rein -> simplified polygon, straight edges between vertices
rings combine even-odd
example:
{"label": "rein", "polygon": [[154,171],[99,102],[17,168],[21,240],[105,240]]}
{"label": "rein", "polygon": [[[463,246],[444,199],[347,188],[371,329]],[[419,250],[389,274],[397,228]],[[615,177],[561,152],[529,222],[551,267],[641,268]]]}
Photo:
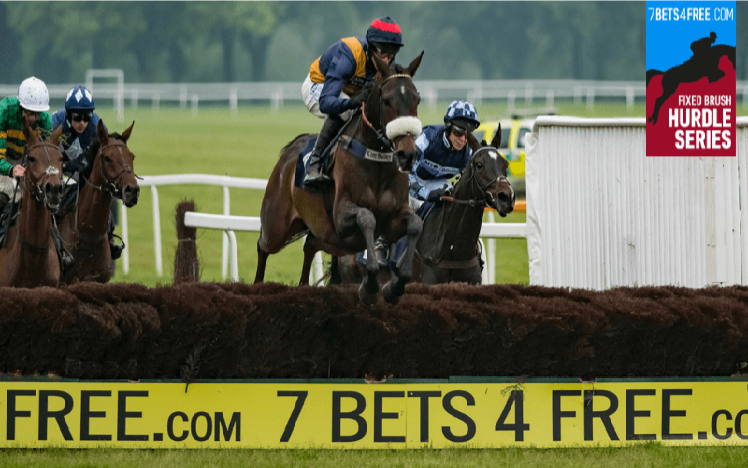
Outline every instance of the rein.
{"label": "rein", "polygon": [[[23,165],[26,163],[30,150],[39,147],[43,147],[48,160],[48,166],[45,171],[45,175],[56,175],[60,173],[58,169],[52,166],[51,160],[48,150],[49,147],[56,148],[55,146],[46,141],[29,146],[27,146],[24,152]],[[30,177],[25,178],[34,186],[35,190],[33,191],[27,187],[27,183],[24,183],[24,190],[28,191],[34,198],[38,202],[43,202],[45,195],[39,184]]]}
{"label": "rein", "polygon": [[[448,196],[442,196],[440,200],[460,205],[467,205],[471,207],[479,207],[481,208],[490,207],[492,202],[494,201],[493,198],[487,190],[489,188],[495,183],[500,183],[503,181],[508,181],[507,177],[501,176],[484,187],[481,183],[479,179],[475,177],[477,171],[473,170],[466,182],[474,181],[478,186],[484,197],[480,200],[471,198],[467,200],[459,199]],[[481,151],[485,149],[494,149],[491,147],[482,147],[476,151],[471,160],[471,165],[472,167],[475,156]],[[487,195],[491,196],[491,200],[487,203],[485,197]]]}
{"label": "rein", "polygon": [[115,178],[113,182],[109,181],[103,171],[103,160],[101,163],[101,175],[105,182],[100,186],[94,184],[81,173],[81,175],[88,185],[102,193],[108,194],[115,198],[121,199],[123,192],[121,187],[123,175],[134,172],[125,161],[122,152],[122,147],[127,145],[119,145],[115,143],[109,143],[99,148],[96,158],[100,158],[103,154],[104,149],[110,146],[115,146],[119,151],[123,166],[122,170]]}
{"label": "rein", "polygon": [[[366,116],[365,103],[362,103],[362,118],[365,124],[374,132],[377,137],[377,141],[382,143],[383,146],[387,149],[394,152],[395,148],[394,141],[390,139],[379,130],[373,126],[373,125]],[[383,103],[381,95],[381,87],[390,80],[396,78],[409,78],[412,82],[412,76],[405,74],[393,74],[388,77],[379,84],[380,89],[379,104],[380,110],[383,106]],[[383,130],[386,126],[384,125],[382,113],[380,111],[380,120],[379,125]]]}

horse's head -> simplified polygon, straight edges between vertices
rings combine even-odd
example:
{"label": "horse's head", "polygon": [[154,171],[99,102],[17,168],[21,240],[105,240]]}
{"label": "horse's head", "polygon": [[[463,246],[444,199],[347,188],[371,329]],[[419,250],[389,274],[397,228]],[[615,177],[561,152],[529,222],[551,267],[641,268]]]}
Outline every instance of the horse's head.
{"label": "horse's head", "polygon": [[134,123],[120,135],[114,133],[110,135],[101,120],[97,127],[97,135],[101,143],[97,153],[94,169],[98,163],[103,181],[102,185],[114,198],[121,198],[126,207],[131,207],[137,204],[140,190],[134,171],[134,155],[127,146],[127,142],[131,135]]}
{"label": "horse's head", "polygon": [[32,195],[36,201],[41,203],[52,212],[56,212],[60,205],[63,191],[62,180],[62,154],[57,146],[62,133],[62,125],[55,130],[49,138],[45,138],[40,129],[31,129],[24,119],[23,126],[23,133],[26,139],[26,145],[23,158],[24,174],[24,189]]}
{"label": "horse's head", "polygon": [[500,125],[490,145],[483,141],[479,143],[472,133],[468,133],[468,143],[474,152],[462,177],[464,184],[470,184],[466,190],[476,190],[487,206],[494,208],[503,217],[512,212],[515,202],[515,194],[507,177],[508,162],[498,151],[501,141],[501,130]]}
{"label": "horse's head", "polygon": [[421,133],[422,125],[417,116],[417,107],[420,101],[420,96],[412,80],[423,56],[423,51],[406,69],[394,64],[392,69],[374,53],[371,57],[378,72],[378,78],[375,85],[366,102],[365,108],[370,110],[368,119],[374,126],[378,126],[377,131],[383,131],[396,153],[396,160],[399,170],[403,172],[410,171],[417,155],[415,141],[416,137]]}

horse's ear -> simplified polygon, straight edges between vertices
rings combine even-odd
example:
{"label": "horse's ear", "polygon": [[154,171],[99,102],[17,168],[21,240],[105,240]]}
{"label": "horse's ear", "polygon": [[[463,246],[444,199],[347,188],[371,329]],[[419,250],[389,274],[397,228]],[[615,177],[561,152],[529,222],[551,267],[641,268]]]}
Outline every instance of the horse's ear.
{"label": "horse's ear", "polygon": [[134,120],[130,127],[125,130],[122,134],[122,139],[126,142],[127,142],[131,135],[132,130],[134,125]]}
{"label": "horse's ear", "polygon": [[99,120],[97,127],[97,137],[98,137],[100,141],[102,146],[106,145],[108,143],[108,139],[109,135],[104,125],[102,120]]}
{"label": "horse's ear", "polygon": [[491,143],[491,146],[495,148],[499,148],[501,144],[501,139],[502,135],[501,124],[499,123]]}
{"label": "horse's ear", "polygon": [[63,132],[62,125],[60,125],[53,131],[50,137],[51,142],[56,146],[58,144]]}
{"label": "horse's ear", "polygon": [[473,152],[475,152],[482,147],[480,143],[477,139],[472,132],[468,132],[467,135],[467,143]]}
{"label": "horse's ear", "polygon": [[30,143],[38,138],[38,132],[31,128],[27,121],[22,116],[22,132],[25,138],[26,142],[30,144]]}
{"label": "horse's ear", "polygon": [[375,68],[379,73],[382,79],[383,80],[387,79],[391,74],[389,67],[386,62],[378,58],[377,54],[372,53],[371,55],[372,63],[374,64]]}
{"label": "horse's ear", "polygon": [[411,78],[414,76],[416,71],[419,67],[423,56],[425,51],[422,51],[422,52],[417,58],[412,61],[408,67],[407,66],[406,72]]}

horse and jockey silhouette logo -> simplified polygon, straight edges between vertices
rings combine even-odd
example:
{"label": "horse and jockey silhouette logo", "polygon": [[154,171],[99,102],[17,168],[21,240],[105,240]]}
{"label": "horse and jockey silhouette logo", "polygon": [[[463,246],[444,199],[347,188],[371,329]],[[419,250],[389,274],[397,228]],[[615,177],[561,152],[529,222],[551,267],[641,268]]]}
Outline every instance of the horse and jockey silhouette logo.
{"label": "horse and jockey silhouette logo", "polygon": [[647,88],[654,77],[662,75],[662,94],[656,99],[652,113],[648,118],[648,122],[657,125],[659,113],[662,106],[676,91],[680,84],[697,82],[703,78],[707,78],[709,83],[715,83],[725,77],[725,72],[720,69],[720,61],[725,55],[732,64],[734,70],[736,54],[735,46],[723,45],[713,45],[717,37],[716,32],[711,32],[709,36],[692,42],[691,49],[694,55],[685,62],[664,72],[654,69],[648,70],[646,76]]}

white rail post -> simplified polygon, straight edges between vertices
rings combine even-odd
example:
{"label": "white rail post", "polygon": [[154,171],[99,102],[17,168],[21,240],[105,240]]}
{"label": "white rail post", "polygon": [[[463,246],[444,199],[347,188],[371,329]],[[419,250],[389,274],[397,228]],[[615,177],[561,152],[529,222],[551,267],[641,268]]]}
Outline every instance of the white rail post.
{"label": "white rail post", "polygon": [[238,247],[236,238],[235,234],[233,230],[228,230],[223,232],[229,239],[231,254],[231,279],[234,283],[239,281],[238,270]]}
{"label": "white rail post", "polygon": [[[321,280],[324,274],[323,268],[323,264],[321,252],[318,251],[315,255],[314,260],[314,277],[312,280],[312,285],[317,281]],[[319,286],[324,286],[323,284],[319,284]]]}
{"label": "white rail post", "polygon": [[129,238],[126,206],[122,203],[120,203],[121,211],[121,225],[122,239],[125,246],[123,254],[123,271],[125,275],[129,274]]}
{"label": "white rail post", "polygon": [[[486,260],[485,267],[488,272],[488,284],[495,284],[496,280],[496,238],[489,238],[488,245],[487,262]],[[495,222],[494,211],[490,210],[488,214],[488,221],[493,224]]]}
{"label": "white rail post", "polygon": [[484,263],[487,267],[482,270],[482,284],[489,284],[488,274],[487,261],[487,260],[484,243],[483,243],[482,239],[479,238],[479,242],[481,243],[481,247],[480,251],[481,259]]}
{"label": "white rail post", "polygon": [[[222,265],[222,276],[224,280],[227,278],[228,270],[229,248],[229,239],[228,235],[225,230],[223,234]],[[228,185],[223,185],[223,214],[227,216],[230,215],[230,193]]]}
{"label": "white rail post", "polygon": [[160,213],[158,193],[156,185],[152,185],[151,190],[153,198],[152,208],[154,229],[154,245],[155,253],[156,271],[159,277],[163,277],[163,271],[161,247]]}

